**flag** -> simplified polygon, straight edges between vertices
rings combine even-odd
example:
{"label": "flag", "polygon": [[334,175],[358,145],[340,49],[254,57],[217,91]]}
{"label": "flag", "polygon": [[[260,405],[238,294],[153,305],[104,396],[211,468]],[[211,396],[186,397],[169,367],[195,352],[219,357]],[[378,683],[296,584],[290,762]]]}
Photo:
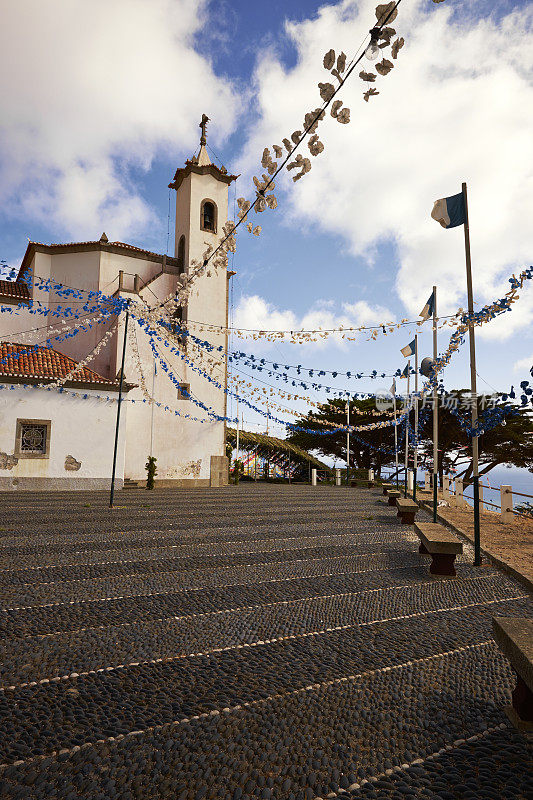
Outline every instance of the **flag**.
{"label": "flag", "polygon": [[394,378],[393,383],[390,389],[390,393],[394,396],[396,393],[396,383]]}
{"label": "flag", "polygon": [[463,192],[447,198],[440,199],[435,202],[431,213],[431,217],[441,224],[443,228],[452,228],[464,224],[466,220],[465,206]]}
{"label": "flag", "polygon": [[410,366],[409,362],[405,367],[403,371],[400,376],[402,378],[407,378],[409,374]]}
{"label": "flag", "polygon": [[408,344],[408,345],[401,349],[401,352],[404,357],[408,357],[415,354],[415,349],[416,339],[413,339],[411,343]]}
{"label": "flag", "polygon": [[434,298],[434,293],[433,290],[421,312],[419,314],[423,319],[425,321],[433,315],[435,305]]}

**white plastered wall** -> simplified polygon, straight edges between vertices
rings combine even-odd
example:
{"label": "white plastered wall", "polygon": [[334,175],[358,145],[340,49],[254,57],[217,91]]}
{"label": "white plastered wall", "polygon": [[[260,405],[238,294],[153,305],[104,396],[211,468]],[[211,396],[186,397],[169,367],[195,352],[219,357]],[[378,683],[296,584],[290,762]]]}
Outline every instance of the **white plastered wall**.
{"label": "white plastered wall", "polygon": [[[0,490],[83,489],[110,489],[115,430],[117,403],[97,400],[96,395],[108,396],[108,390],[78,389],[68,390],[87,396],[87,399],[40,388],[26,388],[16,384],[0,384]],[[49,458],[19,458],[18,463],[12,464],[16,443],[17,419],[51,421]],[[121,422],[117,452],[116,485],[119,489],[123,485],[125,432],[127,421],[128,404],[124,403],[121,412]],[[65,469],[66,457],[71,455],[80,465],[79,470]],[[111,397],[117,397],[117,393],[111,393]]]}

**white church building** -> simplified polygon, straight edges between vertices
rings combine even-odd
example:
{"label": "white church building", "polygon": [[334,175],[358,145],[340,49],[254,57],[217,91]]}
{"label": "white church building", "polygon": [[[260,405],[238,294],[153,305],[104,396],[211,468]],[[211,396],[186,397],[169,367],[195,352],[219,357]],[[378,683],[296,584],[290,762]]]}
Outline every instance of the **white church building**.
{"label": "white church building", "polygon": [[[235,176],[212,163],[207,153],[204,116],[199,153],[177,169],[170,187],[176,190],[175,255],[170,257],[120,242],[109,242],[104,233],[99,240],[61,244],[29,242],[16,280],[0,280],[0,480],[0,490],[101,489],[110,487],[117,414],[117,404],[124,335],[124,312],[102,321],[88,320],[84,330],[55,342],[62,316],[32,314],[31,309],[63,309],[83,302],[40,288],[40,280],[82,290],[84,296],[97,291],[112,297],[129,298],[154,309],[175,292],[179,274],[188,271],[192,258],[201,260],[207,245],[216,245],[228,216],[228,190]],[[115,486],[121,488],[125,481],[146,481],[145,464],[150,453],[157,458],[156,486],[217,486],[227,482],[227,461],[225,457],[225,423],[212,416],[226,417],[228,293],[229,272],[220,268],[198,277],[193,283],[187,306],[181,309],[181,320],[212,325],[215,332],[198,334],[222,350],[215,384],[190,366],[195,357],[191,341],[171,342],[188,360],[159,344],[159,351],[180,381],[177,387],[156,361],[146,332],[130,317],[126,349]],[[76,370],[76,365],[92,352],[108,331],[113,331],[95,357]],[[147,400],[146,391],[169,411]],[[70,375],[59,391],[53,383]],[[22,303],[24,308],[16,313],[8,313]],[[27,284],[22,277],[29,272],[32,280]],[[144,378],[143,394],[139,360]]]}

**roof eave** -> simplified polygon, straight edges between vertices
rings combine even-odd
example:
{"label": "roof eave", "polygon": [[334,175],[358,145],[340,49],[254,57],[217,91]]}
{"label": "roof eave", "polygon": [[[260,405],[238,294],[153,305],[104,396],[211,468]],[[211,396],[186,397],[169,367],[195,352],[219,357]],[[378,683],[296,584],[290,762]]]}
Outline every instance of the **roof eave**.
{"label": "roof eave", "polygon": [[238,175],[231,175],[224,172],[214,164],[205,165],[201,166],[191,162],[187,162],[185,167],[177,169],[172,182],[168,184],[168,188],[172,188],[178,190],[184,180],[189,174],[193,173],[201,175],[208,174],[229,185],[240,176]]}
{"label": "roof eave", "polygon": [[[21,384],[29,384],[31,385],[52,383],[58,379],[48,376],[27,376],[12,374],[0,373],[0,383]],[[61,384],[66,388],[73,388],[110,391],[119,393],[119,384],[112,382],[97,382],[70,380]],[[124,382],[122,388],[124,394],[135,388],[137,388],[137,384]]]}
{"label": "roof eave", "polygon": [[80,243],[71,243],[51,245],[46,245],[41,243],[29,242],[20,267],[16,280],[19,281],[24,273],[29,268],[34,255],[37,251],[49,255],[59,255],[71,252],[79,252],[100,251],[113,253],[119,255],[126,255],[131,257],[162,264],[179,267],[179,262],[176,258],[162,254],[158,254],[140,249],[129,249],[128,246],[119,246],[113,243],[94,242]]}

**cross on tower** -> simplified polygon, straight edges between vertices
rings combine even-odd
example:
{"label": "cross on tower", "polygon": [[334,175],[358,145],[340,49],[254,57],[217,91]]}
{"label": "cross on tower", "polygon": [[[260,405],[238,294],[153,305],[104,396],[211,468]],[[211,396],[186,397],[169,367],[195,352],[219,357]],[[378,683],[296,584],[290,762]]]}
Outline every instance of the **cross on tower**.
{"label": "cross on tower", "polygon": [[204,146],[206,145],[206,127],[208,122],[210,121],[207,115],[204,113],[202,116],[201,122],[199,125],[202,131],[201,139],[200,140],[200,144]]}

